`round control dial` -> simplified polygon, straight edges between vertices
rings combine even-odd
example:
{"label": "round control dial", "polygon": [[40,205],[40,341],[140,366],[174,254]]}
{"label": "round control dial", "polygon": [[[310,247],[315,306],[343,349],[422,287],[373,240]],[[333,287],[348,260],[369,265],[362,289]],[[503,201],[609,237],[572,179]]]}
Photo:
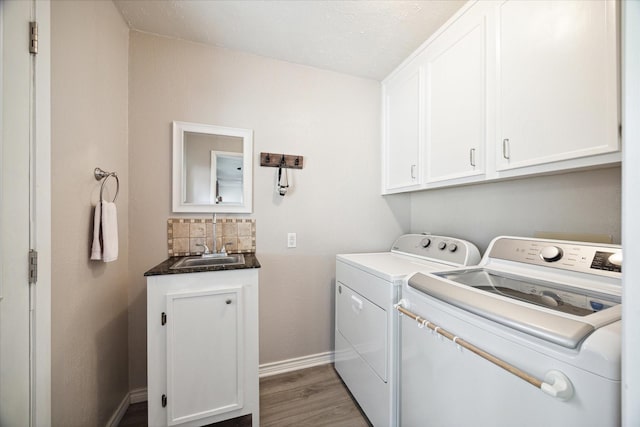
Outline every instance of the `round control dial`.
{"label": "round control dial", "polygon": [[458,248],[456,244],[453,243],[449,245],[449,251],[451,252],[455,252],[457,249]]}
{"label": "round control dial", "polygon": [[612,254],[608,259],[608,262],[616,266],[622,266],[622,253],[620,252]]}
{"label": "round control dial", "polygon": [[421,240],[420,245],[424,248],[425,248],[429,247],[431,243],[431,239],[427,238],[425,238]]}
{"label": "round control dial", "polygon": [[438,249],[443,250],[447,247],[447,246],[446,242],[440,242],[438,245]]}
{"label": "round control dial", "polygon": [[562,258],[563,254],[562,249],[556,246],[548,246],[543,248],[540,252],[540,256],[544,261],[549,262],[553,262],[558,260]]}

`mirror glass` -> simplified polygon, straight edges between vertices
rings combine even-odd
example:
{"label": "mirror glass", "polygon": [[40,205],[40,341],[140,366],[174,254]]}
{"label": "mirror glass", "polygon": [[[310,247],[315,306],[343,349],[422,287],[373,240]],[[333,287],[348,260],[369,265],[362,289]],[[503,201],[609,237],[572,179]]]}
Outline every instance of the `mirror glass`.
{"label": "mirror glass", "polygon": [[173,122],[173,212],[212,212],[247,213],[252,211],[252,130],[182,122]]}

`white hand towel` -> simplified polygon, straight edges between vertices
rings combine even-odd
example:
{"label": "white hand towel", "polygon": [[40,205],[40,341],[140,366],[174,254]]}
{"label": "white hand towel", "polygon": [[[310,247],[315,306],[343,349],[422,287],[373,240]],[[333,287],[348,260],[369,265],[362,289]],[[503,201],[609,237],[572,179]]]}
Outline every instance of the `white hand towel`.
{"label": "white hand towel", "polygon": [[103,200],[96,205],[94,216],[94,227],[93,240],[90,260],[102,260],[105,262],[115,261],[118,256],[118,239],[117,212],[115,204]]}
{"label": "white hand towel", "polygon": [[90,260],[102,260],[102,251],[100,239],[101,217],[101,204],[99,201],[95,207],[94,216],[93,239]]}
{"label": "white hand towel", "polygon": [[109,262],[117,260],[118,256],[118,235],[117,212],[115,203],[102,201],[102,219],[101,223],[102,227],[102,241],[103,249],[102,258],[104,262]]}

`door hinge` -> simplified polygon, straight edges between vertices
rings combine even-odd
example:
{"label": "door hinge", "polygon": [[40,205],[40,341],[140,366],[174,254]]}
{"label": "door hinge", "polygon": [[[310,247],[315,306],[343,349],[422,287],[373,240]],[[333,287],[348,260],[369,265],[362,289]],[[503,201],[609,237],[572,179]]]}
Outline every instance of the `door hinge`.
{"label": "door hinge", "polygon": [[38,24],[36,21],[32,21],[31,23],[30,21],[30,29],[29,48],[29,52],[32,54],[37,54],[38,52]]}
{"label": "door hinge", "polygon": [[161,317],[161,325],[165,325],[167,320],[167,317],[165,312],[162,312]]}
{"label": "door hinge", "polygon": [[30,248],[28,257],[29,271],[29,284],[35,284],[37,281],[37,276],[38,270],[37,272],[38,262],[38,254],[36,250]]}
{"label": "door hinge", "polygon": [[161,399],[162,407],[166,407],[167,405],[167,398],[166,394],[163,394]]}

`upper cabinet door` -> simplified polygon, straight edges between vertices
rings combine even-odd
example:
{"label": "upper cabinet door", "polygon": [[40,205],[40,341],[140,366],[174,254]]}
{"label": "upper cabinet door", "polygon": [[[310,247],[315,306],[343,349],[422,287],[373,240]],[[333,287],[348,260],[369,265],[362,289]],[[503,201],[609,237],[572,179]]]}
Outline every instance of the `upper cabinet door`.
{"label": "upper cabinet door", "polygon": [[499,58],[498,75],[498,143],[496,155],[497,171],[505,170],[612,152],[619,150],[617,92],[616,15],[614,1],[523,1],[511,0],[500,3],[498,13],[499,24],[498,45]]}
{"label": "upper cabinet door", "polygon": [[488,43],[488,37],[494,34],[493,27],[494,6],[489,3],[478,3],[452,24],[429,45],[425,52],[426,64],[425,107],[424,113],[426,182],[429,183],[484,174],[484,157],[487,134],[488,106],[487,100],[488,90],[487,65],[493,65],[495,56],[492,43]]}
{"label": "upper cabinet door", "polygon": [[419,181],[419,163],[420,153],[419,142],[420,136],[419,121],[421,73],[420,67],[413,62],[383,83],[383,192],[392,192],[396,190],[417,185]]}

